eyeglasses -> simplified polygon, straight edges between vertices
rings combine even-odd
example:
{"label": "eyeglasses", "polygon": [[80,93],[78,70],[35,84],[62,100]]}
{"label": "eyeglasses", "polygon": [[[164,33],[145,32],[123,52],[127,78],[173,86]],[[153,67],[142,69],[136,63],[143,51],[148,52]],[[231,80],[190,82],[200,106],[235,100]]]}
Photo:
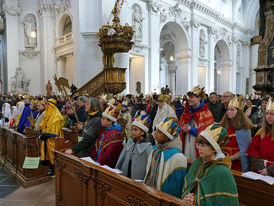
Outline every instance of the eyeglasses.
{"label": "eyeglasses", "polygon": [[203,147],[205,147],[209,145],[205,143],[204,143],[196,143],[196,148]]}

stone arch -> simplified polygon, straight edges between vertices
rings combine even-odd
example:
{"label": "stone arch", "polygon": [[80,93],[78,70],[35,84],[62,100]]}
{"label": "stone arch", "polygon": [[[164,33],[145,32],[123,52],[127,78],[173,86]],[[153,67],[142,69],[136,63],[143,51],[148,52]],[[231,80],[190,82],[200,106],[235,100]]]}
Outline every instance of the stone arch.
{"label": "stone arch", "polygon": [[69,28],[68,27],[70,24],[71,30],[70,30],[72,33],[73,29],[72,24],[72,20],[71,16],[67,13],[66,13],[59,19],[58,23],[57,32],[57,36],[60,37],[70,32],[67,32]]}
{"label": "stone arch", "polygon": [[255,14],[253,13],[257,14],[258,11],[259,13],[259,1],[251,1],[246,10],[247,10],[246,14],[244,18],[245,20],[246,18],[246,25],[251,25],[255,27],[251,29],[254,29],[255,31],[256,27],[254,23],[255,21],[256,23],[257,15],[253,15]]}
{"label": "stone arch", "polygon": [[[175,22],[167,22],[166,24],[162,25],[160,35],[160,45],[161,49],[165,49],[165,46],[170,46],[167,48],[172,48],[172,44],[173,46],[174,54],[174,58],[165,58],[166,62],[165,68],[169,71],[165,73],[168,75],[169,83],[168,85],[171,90],[173,94],[183,94],[187,92],[189,88],[189,84],[188,77],[190,73],[189,68],[190,64],[189,57],[189,43],[188,39],[187,34],[182,26]],[[161,69],[164,69],[161,61],[162,55],[160,55]],[[163,70],[159,71],[163,73]],[[161,78],[160,81],[161,83]]]}
{"label": "stone arch", "polygon": [[226,91],[231,89],[231,80],[232,76],[231,72],[232,68],[230,50],[228,45],[224,40],[220,40],[216,42],[214,52],[214,58],[215,62],[214,67],[214,91],[220,94],[221,94]]}

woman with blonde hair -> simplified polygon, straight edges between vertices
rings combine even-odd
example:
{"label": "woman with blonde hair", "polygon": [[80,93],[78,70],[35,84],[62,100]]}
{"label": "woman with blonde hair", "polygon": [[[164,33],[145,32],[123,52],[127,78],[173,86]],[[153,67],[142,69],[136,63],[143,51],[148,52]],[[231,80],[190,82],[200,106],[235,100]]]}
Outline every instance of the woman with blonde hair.
{"label": "woman with blonde hair", "polygon": [[257,133],[253,139],[248,149],[247,154],[250,158],[251,164],[256,171],[263,175],[273,176],[274,178],[274,155],[273,151],[274,147],[274,102],[270,99],[268,102],[266,109],[266,112],[263,118],[263,123],[262,127]]}
{"label": "woman with blonde hair", "polygon": [[245,172],[249,171],[249,163],[247,155],[246,157],[246,152],[251,141],[251,129],[253,125],[250,119],[244,114],[243,109],[245,105],[240,97],[234,97],[230,102],[228,106],[227,110],[223,118],[220,123],[220,127],[221,126],[226,128],[229,136],[229,140],[224,149],[224,151],[230,155],[232,161],[232,165],[231,169],[240,171]]}

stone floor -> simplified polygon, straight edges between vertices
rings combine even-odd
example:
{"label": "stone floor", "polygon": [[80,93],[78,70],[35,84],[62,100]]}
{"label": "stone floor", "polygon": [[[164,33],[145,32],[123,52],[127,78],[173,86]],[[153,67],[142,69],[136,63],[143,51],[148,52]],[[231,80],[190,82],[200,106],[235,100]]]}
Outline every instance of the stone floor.
{"label": "stone floor", "polygon": [[21,186],[10,176],[5,172],[1,166],[0,167],[0,206],[54,206],[55,204],[55,179],[54,177],[52,181],[35,186],[28,188],[25,189]]}

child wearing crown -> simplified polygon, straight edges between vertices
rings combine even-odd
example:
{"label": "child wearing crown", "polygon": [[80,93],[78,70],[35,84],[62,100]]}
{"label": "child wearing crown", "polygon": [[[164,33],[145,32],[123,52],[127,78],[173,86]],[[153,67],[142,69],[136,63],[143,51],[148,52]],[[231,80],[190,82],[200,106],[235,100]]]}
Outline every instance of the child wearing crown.
{"label": "child wearing crown", "polygon": [[223,118],[220,123],[220,127],[221,126],[226,128],[229,136],[229,140],[224,149],[224,151],[230,155],[232,161],[232,165],[231,169],[240,171],[245,172],[249,171],[249,161],[246,155],[246,152],[251,141],[251,129],[253,125],[250,119],[245,115],[243,111],[244,105],[243,99],[239,97],[234,97],[230,102],[228,106],[227,110]]}
{"label": "child wearing crown", "polygon": [[182,153],[181,148],[182,150],[180,135],[177,133],[180,131],[180,127],[175,119],[169,118],[165,118],[156,126],[157,130],[154,135],[157,143],[153,148],[153,151],[150,153],[146,169],[145,184],[152,187],[174,196],[180,198],[184,182],[184,178],[186,174],[187,170],[187,159]]}
{"label": "child wearing crown", "polygon": [[229,138],[226,129],[217,125],[211,125],[207,128],[201,132],[197,139],[196,146],[198,148],[199,156],[192,164],[185,178],[185,182],[182,193],[182,198],[185,204],[183,205],[202,205],[200,206],[215,205],[217,206],[222,205],[226,205],[235,206],[239,205],[237,189],[236,183],[230,170],[231,162],[230,157],[222,152],[222,149],[227,142],[228,138]]}
{"label": "child wearing crown", "polygon": [[142,115],[135,119],[135,120],[132,124],[132,138],[128,141],[126,145],[123,149],[117,162],[116,167],[116,168],[121,170],[123,173],[123,175],[133,179],[143,180],[145,175],[147,162],[148,158],[149,155],[152,150],[152,144],[148,141],[146,139],[146,134],[149,130],[149,125],[151,122],[150,118],[146,115]]}
{"label": "child wearing crown", "polygon": [[114,168],[121,152],[123,148],[123,139],[121,136],[121,126],[117,123],[117,119],[120,112],[115,106],[110,106],[102,113],[101,124],[103,128],[100,130],[99,135],[91,152],[91,158],[102,165],[107,165],[112,168]]}
{"label": "child wearing crown", "polygon": [[179,123],[182,129],[180,133],[183,145],[183,152],[186,157],[191,160],[195,160],[198,156],[198,152],[195,146],[195,142],[201,131],[205,129],[210,125],[214,123],[214,119],[212,114],[208,108],[208,104],[205,103],[203,98],[205,93],[203,88],[197,86],[187,93],[188,99],[188,104],[186,104],[184,112],[181,117]]}
{"label": "child wearing crown", "polygon": [[274,102],[269,99],[266,109],[266,112],[263,118],[263,123],[262,127],[257,133],[253,139],[248,149],[247,154],[250,158],[251,164],[256,171],[263,175],[266,175],[274,177],[274,151],[273,153],[274,145]]}

